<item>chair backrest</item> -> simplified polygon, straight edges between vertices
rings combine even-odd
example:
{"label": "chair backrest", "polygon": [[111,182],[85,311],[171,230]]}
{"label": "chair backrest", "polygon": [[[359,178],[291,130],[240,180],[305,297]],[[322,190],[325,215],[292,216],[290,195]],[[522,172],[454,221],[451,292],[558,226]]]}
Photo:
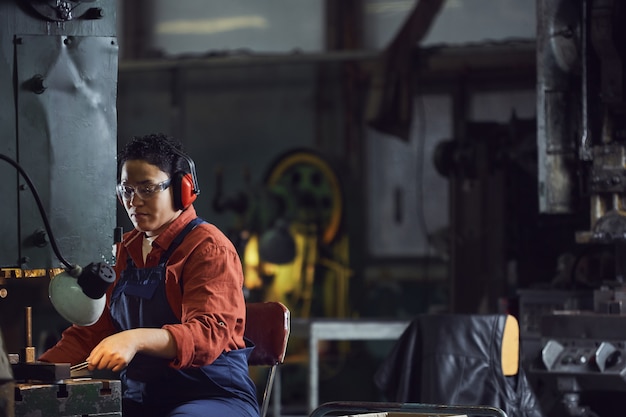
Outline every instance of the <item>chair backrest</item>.
{"label": "chair backrest", "polygon": [[519,370],[520,356],[520,336],[519,323],[515,317],[507,314],[502,337],[501,354],[501,363],[502,373],[506,376],[516,376]]}
{"label": "chair backrest", "polygon": [[247,360],[250,366],[266,366],[270,367],[261,403],[261,417],[265,417],[269,406],[269,400],[273,386],[277,366],[284,362],[290,330],[290,312],[285,305],[279,302],[268,301],[264,302],[246,303],[247,312],[246,317],[245,337],[254,343],[255,347]]}
{"label": "chair backrest", "polygon": [[424,314],[415,317],[394,346],[391,352],[376,372],[375,383],[388,400],[403,403],[457,404],[462,405],[479,404],[500,408],[513,417],[524,415],[540,415],[538,399],[535,395],[522,367],[520,367],[519,324],[513,316],[503,314]]}

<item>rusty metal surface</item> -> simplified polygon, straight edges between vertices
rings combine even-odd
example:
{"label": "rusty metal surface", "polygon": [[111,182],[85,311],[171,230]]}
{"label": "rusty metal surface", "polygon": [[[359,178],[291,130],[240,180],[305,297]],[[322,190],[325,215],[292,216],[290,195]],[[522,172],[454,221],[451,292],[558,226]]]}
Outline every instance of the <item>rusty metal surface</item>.
{"label": "rusty metal surface", "polygon": [[576,96],[575,81],[579,72],[581,48],[580,33],[581,20],[579,3],[566,0],[542,0],[537,2],[537,131],[539,190],[540,211],[546,213],[569,213],[573,212],[575,183],[572,173],[576,159],[574,135],[579,102]]}
{"label": "rusty metal surface", "polygon": [[103,380],[82,379],[78,380],[67,380],[57,384],[16,384],[15,417],[32,417],[36,416],[57,417],[84,416],[121,416],[121,382],[116,380]]}

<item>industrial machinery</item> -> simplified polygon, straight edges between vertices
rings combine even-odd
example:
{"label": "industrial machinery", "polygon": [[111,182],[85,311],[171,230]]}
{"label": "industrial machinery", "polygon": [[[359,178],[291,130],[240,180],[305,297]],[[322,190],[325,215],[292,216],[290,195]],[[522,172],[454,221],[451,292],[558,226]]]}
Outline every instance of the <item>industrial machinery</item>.
{"label": "industrial machinery", "polygon": [[[2,133],[0,170],[3,180],[0,186],[3,203],[0,214],[0,328],[4,337],[4,346],[0,346],[0,357],[10,353],[17,396],[10,402],[0,401],[0,415],[75,415],[120,415],[119,384],[84,383],[80,386],[50,380],[46,386],[33,384],[21,363],[33,364],[28,369],[36,373],[34,344],[41,347],[44,341],[37,338],[44,326],[49,334],[67,326],[68,322],[56,312],[48,299],[49,280],[67,267],[99,263],[106,269],[111,257],[116,214],[115,183],[117,131],[116,105],[118,50],[115,0],[17,0],[0,2],[0,90],[4,92],[0,98],[0,129]],[[21,312],[28,305],[33,305],[31,323],[36,337],[23,355],[25,319]],[[91,399],[88,403],[81,399],[88,391]],[[0,382],[7,380],[3,372]]]}
{"label": "industrial machinery", "polygon": [[589,229],[576,231],[576,243],[598,247],[613,253],[614,276],[608,280],[597,271],[589,270],[588,275],[599,275],[587,293],[593,294],[593,305],[581,310],[564,307],[561,311],[547,312],[537,320],[542,349],[530,369],[543,392],[554,391],[558,402],[554,407],[561,409],[562,415],[589,416],[622,415],[625,403],[620,398],[626,390],[626,312],[624,308],[624,273],[626,229],[626,29],[623,24],[626,14],[626,4],[617,0],[538,0],[537,5],[537,92],[539,184],[539,200],[541,213],[558,214],[589,211]]}
{"label": "industrial machinery", "polygon": [[576,1],[540,0],[537,4],[538,29],[537,34],[537,90],[540,210],[545,213],[562,213],[575,211],[585,207],[580,199],[586,196],[590,210],[590,230],[578,232],[578,242],[623,240],[625,183],[624,170],[626,131],[626,89],[624,68],[626,31],[621,23],[626,8],[620,1],[582,0]]}
{"label": "industrial machinery", "polygon": [[[250,298],[262,300],[278,300],[287,305],[296,317],[304,318],[317,316],[348,317],[348,289],[351,272],[348,266],[348,240],[341,227],[343,218],[343,192],[340,181],[331,163],[314,150],[298,148],[279,155],[266,172],[263,184],[249,185],[249,190],[231,195],[223,195],[220,177],[214,201],[214,208],[219,211],[230,210],[236,212],[238,219],[232,240],[239,241],[240,250],[244,265],[245,285],[251,294]],[[313,303],[314,299],[324,301],[324,305]],[[323,296],[314,297],[314,291]]]}
{"label": "industrial machinery", "polygon": [[[37,188],[62,252],[71,256],[72,261],[83,265],[110,256],[115,224],[115,187],[117,62],[116,13],[114,0],[84,1],[33,1],[1,2],[0,11],[4,22],[0,29],[0,71],[3,95],[0,125],[3,137],[0,152],[18,162],[28,174]],[[4,238],[0,244],[0,266],[4,268],[38,269],[61,267],[52,249],[49,236],[29,187],[15,168],[1,161],[3,208],[0,229]]]}

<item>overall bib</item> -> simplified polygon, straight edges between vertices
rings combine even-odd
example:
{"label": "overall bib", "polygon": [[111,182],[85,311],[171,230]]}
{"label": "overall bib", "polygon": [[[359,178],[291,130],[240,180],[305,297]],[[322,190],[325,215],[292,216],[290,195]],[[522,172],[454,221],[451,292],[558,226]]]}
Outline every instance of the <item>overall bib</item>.
{"label": "overall bib", "polygon": [[[123,385],[123,417],[136,416],[242,416],[259,417],[255,386],[248,374],[247,358],[253,348],[251,344],[245,348],[222,353],[211,365],[177,370],[169,366],[169,360],[138,353],[120,375]],[[160,328],[166,324],[180,324],[179,320],[171,309],[166,297],[165,286],[166,265],[170,256],[192,229],[204,221],[197,217],[178,235],[162,256],[157,267],[137,268],[129,257],[126,270],[122,274],[112,294],[110,311],[114,323],[119,331],[137,328]]]}

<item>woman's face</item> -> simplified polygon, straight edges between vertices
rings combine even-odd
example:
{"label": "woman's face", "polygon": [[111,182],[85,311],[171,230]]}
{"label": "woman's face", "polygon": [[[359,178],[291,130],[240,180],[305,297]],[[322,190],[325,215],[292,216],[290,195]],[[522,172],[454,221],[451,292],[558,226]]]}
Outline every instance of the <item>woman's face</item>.
{"label": "woman's face", "polygon": [[143,160],[127,160],[123,165],[121,170],[120,183],[127,192],[120,194],[121,200],[131,221],[136,229],[143,232],[148,236],[154,236],[159,234],[174,220],[180,215],[181,210],[174,210],[172,188],[168,183],[169,178],[168,174],[157,167]]}

